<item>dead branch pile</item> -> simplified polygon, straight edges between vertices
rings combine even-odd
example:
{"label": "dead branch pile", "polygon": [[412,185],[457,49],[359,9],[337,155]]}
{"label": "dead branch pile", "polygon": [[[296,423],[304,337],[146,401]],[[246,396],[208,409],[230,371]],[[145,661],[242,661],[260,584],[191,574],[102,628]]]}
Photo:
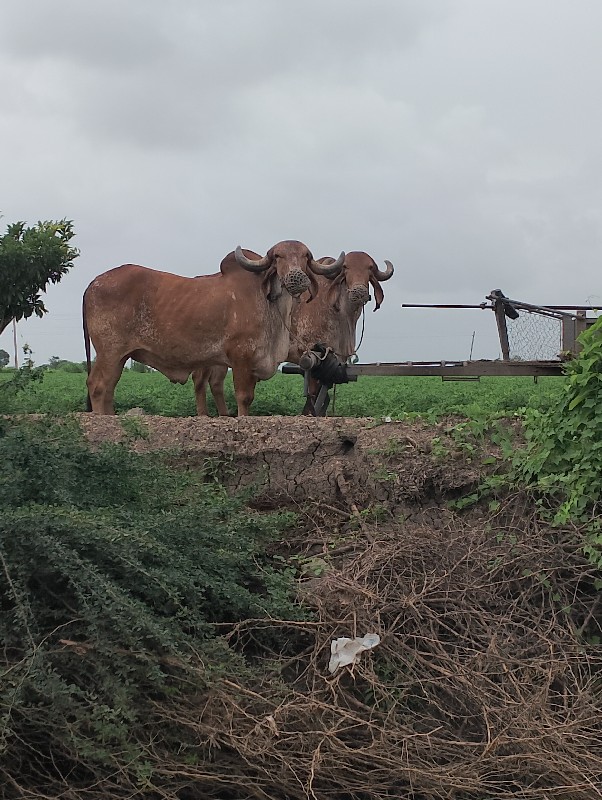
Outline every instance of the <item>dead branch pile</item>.
{"label": "dead branch pile", "polygon": [[[576,532],[544,530],[515,503],[492,518],[469,524],[450,517],[438,530],[409,521],[376,538],[363,553],[304,590],[319,618],[313,623],[249,621],[229,631],[229,642],[248,649],[261,628],[287,627],[299,653],[294,657],[265,653],[264,684],[251,686],[225,681],[196,707],[157,708],[158,715],[185,727],[198,743],[200,759],[196,765],[169,758],[161,764],[162,777],[181,786],[180,798],[260,798],[264,800],[373,800],[408,797],[417,800],[503,800],[508,797],[529,800],[583,800],[602,797],[602,653],[599,645],[602,617],[594,571],[580,554]],[[379,632],[382,644],[333,676],[327,671],[332,638]]]}
{"label": "dead branch pile", "polygon": [[[544,529],[516,499],[489,519],[462,520],[440,509],[360,535],[355,556],[301,587],[301,594],[315,613],[305,621],[258,619],[220,627],[230,647],[247,657],[235,671],[204,653],[185,663],[171,656],[157,659],[156,668],[173,677],[173,692],[150,694],[131,726],[131,740],[114,749],[112,727],[106,726],[107,752],[92,744],[85,760],[62,733],[33,726],[39,715],[35,705],[29,706],[20,722],[19,763],[6,764],[0,784],[0,798],[84,800],[143,797],[147,800],[460,800],[593,800],[602,796],[602,616],[598,575],[580,552],[578,531]],[[379,633],[381,644],[332,676],[327,670],[333,638]],[[89,680],[99,656],[97,644],[69,641],[59,630],[56,656],[68,661],[79,681]],[[132,654],[139,661],[151,658],[150,654]],[[116,765],[108,774],[107,758]]]}

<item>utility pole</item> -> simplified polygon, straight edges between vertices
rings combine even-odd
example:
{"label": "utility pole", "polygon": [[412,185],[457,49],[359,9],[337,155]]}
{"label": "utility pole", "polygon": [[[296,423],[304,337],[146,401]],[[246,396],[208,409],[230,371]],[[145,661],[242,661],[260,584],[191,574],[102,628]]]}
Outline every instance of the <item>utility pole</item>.
{"label": "utility pole", "polygon": [[14,354],[14,363],[15,369],[19,369],[18,359],[17,336],[17,328],[16,321],[17,320],[13,319],[13,332]]}

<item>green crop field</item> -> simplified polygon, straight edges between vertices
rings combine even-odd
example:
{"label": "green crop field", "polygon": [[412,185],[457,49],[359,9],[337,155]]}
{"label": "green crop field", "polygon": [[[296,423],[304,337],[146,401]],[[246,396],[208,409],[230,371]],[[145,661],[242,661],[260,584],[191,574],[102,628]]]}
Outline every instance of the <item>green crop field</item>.
{"label": "green crop field", "polygon": [[[450,413],[473,417],[485,414],[514,413],[525,407],[547,408],[563,393],[564,378],[540,378],[536,384],[531,378],[485,378],[472,382],[443,382],[439,377],[360,377],[357,382],[337,387],[333,413],[338,416],[389,416],[396,418],[412,412],[435,417]],[[195,414],[194,394],[191,382],[183,386],[171,383],[160,373],[141,373],[125,370],[117,387],[115,399],[117,413],[141,406],[147,413],[169,416],[186,416]],[[85,410],[86,389],[84,373],[70,373],[55,369],[45,371],[41,381],[32,382],[16,394],[0,393],[0,411],[28,413],[40,412],[61,414]],[[271,380],[259,383],[251,410],[254,415],[292,415],[300,413],[304,404],[302,376],[277,374]],[[236,409],[230,374],[226,383],[226,399],[230,409]],[[2,370],[0,383],[12,376],[11,370]],[[210,412],[216,413],[210,395]]]}

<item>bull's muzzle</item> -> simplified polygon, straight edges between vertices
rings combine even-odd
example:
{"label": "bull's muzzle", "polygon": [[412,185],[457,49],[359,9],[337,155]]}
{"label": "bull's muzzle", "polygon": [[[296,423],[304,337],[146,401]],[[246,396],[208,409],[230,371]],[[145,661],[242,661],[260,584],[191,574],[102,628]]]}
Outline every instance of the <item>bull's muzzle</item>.
{"label": "bull's muzzle", "polygon": [[292,269],[282,279],[282,283],[286,290],[294,297],[298,296],[310,288],[310,281],[307,275],[300,269]]}
{"label": "bull's muzzle", "polygon": [[370,299],[370,295],[368,287],[364,286],[363,284],[359,284],[348,289],[348,300],[354,305],[365,305]]}

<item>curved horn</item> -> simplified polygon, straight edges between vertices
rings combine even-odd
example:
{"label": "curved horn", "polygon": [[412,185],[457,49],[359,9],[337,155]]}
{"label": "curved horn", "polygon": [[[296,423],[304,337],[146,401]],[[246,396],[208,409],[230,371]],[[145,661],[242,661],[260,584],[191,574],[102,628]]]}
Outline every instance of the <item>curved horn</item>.
{"label": "curved horn", "polygon": [[343,250],[337,259],[332,264],[328,265],[321,264],[312,258],[310,262],[310,268],[315,273],[329,278],[333,278],[341,272],[345,258],[345,253]]}
{"label": "curved horn", "polygon": [[242,247],[238,246],[235,251],[235,258],[238,264],[245,269],[252,272],[260,272],[266,269],[270,262],[270,257],[268,254],[263,258],[257,260],[249,259],[243,254]]}
{"label": "curved horn", "polygon": [[373,268],[373,273],[375,277],[379,282],[383,282],[389,280],[392,276],[394,272],[393,264],[389,261],[385,259],[385,263],[388,268],[384,271],[380,271],[375,265]]}

